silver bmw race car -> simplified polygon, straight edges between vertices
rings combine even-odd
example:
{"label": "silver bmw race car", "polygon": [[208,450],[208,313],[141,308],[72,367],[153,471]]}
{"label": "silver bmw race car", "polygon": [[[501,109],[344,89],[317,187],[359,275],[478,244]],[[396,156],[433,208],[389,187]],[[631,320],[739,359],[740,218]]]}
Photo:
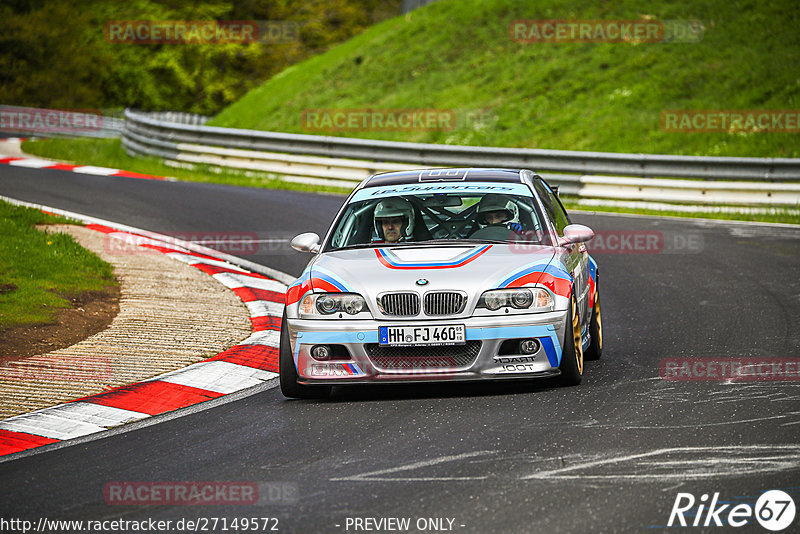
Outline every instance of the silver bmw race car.
{"label": "silver bmw race car", "polygon": [[596,264],[584,245],[595,235],[588,227],[572,223],[553,189],[533,171],[469,168],[394,172],[374,175],[364,180],[348,197],[323,240],[311,232],[293,238],[292,248],[315,255],[299,278],[288,288],[280,340],[280,386],[285,397],[316,398],[327,396],[332,385],[413,382],[521,379],[558,376],[566,386],[581,383],[584,359],[599,359],[602,349],[602,326]]}

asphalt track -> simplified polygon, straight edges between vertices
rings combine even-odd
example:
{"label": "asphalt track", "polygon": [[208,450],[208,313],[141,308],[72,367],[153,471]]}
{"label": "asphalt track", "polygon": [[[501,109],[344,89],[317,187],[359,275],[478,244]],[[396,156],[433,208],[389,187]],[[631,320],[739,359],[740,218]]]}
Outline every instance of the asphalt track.
{"label": "asphalt track", "polygon": [[[97,440],[0,463],[0,518],[87,520],[276,517],[281,532],[356,532],[352,518],[410,518],[413,533],[420,518],[450,518],[453,532],[642,532],[666,525],[678,492],[718,495],[721,502],[753,504],[763,490],[782,489],[800,501],[800,381],[755,382],[669,381],[659,378],[660,362],[672,358],[800,358],[800,229],[603,215],[576,215],[574,219],[610,236],[641,232],[663,236],[662,247],[637,253],[598,253],[605,334],[603,359],[586,364],[584,383],[577,388],[555,388],[550,382],[337,389],[329,401],[287,401],[276,388],[207,409]],[[261,240],[281,239],[303,231],[325,231],[342,197],[197,184],[88,176],[62,171],[0,167],[0,195],[61,208],[159,232],[255,232]],[[283,495],[263,495],[258,504],[246,506],[110,506],[104,502],[103,487],[112,481],[243,481],[283,484]],[[300,273],[308,257],[266,241],[257,252],[242,257],[294,274]],[[740,529],[720,528],[706,530],[766,532],[758,524]]]}

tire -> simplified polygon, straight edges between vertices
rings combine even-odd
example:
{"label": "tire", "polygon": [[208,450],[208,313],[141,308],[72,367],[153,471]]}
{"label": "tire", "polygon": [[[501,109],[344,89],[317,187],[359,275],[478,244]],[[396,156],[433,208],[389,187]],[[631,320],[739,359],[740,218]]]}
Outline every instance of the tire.
{"label": "tire", "polygon": [[602,320],[599,296],[599,292],[596,284],[594,302],[589,326],[590,340],[590,345],[584,353],[584,359],[593,361],[601,358],[603,345],[602,332]]}
{"label": "tire", "polygon": [[583,376],[583,355],[581,337],[581,328],[579,315],[577,312],[577,302],[573,293],[570,298],[570,305],[565,328],[565,337],[562,354],[562,359],[559,368],[561,372],[561,384],[565,386],[574,386],[580,384]]}
{"label": "tire", "polygon": [[281,391],[285,397],[303,399],[318,399],[327,398],[331,391],[331,386],[309,386],[298,384],[298,374],[295,365],[288,333],[286,312],[284,310],[281,326],[279,356],[279,379]]}

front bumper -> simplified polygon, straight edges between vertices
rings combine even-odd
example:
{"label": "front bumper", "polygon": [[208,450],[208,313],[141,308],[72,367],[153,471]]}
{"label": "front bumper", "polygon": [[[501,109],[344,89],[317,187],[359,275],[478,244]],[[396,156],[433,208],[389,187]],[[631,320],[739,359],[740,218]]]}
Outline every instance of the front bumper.
{"label": "front bumper", "polygon": [[[475,317],[418,321],[330,320],[286,319],[293,357],[298,373],[298,382],[307,385],[330,384],[386,383],[492,380],[515,378],[519,379],[558,376],[567,311],[555,311],[543,313],[489,317]],[[464,324],[470,352],[466,357],[467,346],[412,348],[398,348],[380,352],[382,357],[376,356],[379,325],[431,325]],[[499,354],[503,342],[510,339],[524,339],[535,338],[539,340],[539,350],[532,354]],[[337,346],[337,359],[318,361],[312,358],[310,353],[312,346],[321,344]],[[462,347],[465,354],[458,354]]]}

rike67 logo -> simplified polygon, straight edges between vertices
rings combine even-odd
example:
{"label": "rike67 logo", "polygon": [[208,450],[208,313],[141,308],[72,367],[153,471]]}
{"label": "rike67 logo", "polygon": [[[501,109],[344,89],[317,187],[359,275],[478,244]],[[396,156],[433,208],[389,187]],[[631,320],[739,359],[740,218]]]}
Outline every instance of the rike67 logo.
{"label": "rike67 logo", "polygon": [[714,526],[741,527],[756,522],[766,529],[772,531],[782,531],[793,524],[796,514],[796,506],[791,496],[780,490],[770,490],[761,494],[754,505],[742,502],[734,504],[728,501],[720,501],[720,492],[715,492],[709,501],[709,494],[703,494],[698,501],[692,493],[678,493],[669,516],[668,527],[710,527]]}

